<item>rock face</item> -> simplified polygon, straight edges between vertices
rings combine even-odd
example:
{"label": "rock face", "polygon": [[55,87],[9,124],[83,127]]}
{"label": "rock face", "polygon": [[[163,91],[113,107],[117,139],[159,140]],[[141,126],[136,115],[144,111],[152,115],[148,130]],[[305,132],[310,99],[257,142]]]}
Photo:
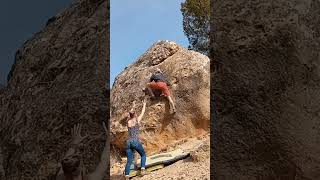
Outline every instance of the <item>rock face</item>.
{"label": "rock face", "polygon": [[213,149],[216,174],[216,179],[318,179],[320,175],[320,136],[319,132],[320,88],[320,38],[320,2],[312,0],[276,1],[248,1],[244,0],[236,1],[213,1],[212,15],[214,63],[213,82],[214,92],[217,99],[218,116],[215,134],[217,147]]}
{"label": "rock face", "polygon": [[116,151],[124,152],[126,137],[127,139],[127,119],[125,117],[132,106],[132,102],[136,99],[136,112],[140,114],[142,106],[142,101],[144,94],[142,90],[145,86],[155,69],[160,68],[171,83],[170,90],[178,111],[173,115],[169,112],[169,104],[166,98],[160,97],[155,100],[148,100],[145,115],[141,123],[140,134],[141,138],[148,155],[166,149],[169,145],[177,140],[204,134],[209,131],[210,115],[209,103],[210,97],[210,80],[209,76],[210,70],[208,57],[196,52],[185,49],[173,42],[167,41],[159,41],[149,49],[136,61],[122,72],[116,79],[111,91],[111,136],[112,164],[116,161],[115,157]]}
{"label": "rock face", "polygon": [[82,0],[74,2],[67,10],[56,16],[55,21],[51,20],[43,31],[36,34],[19,49],[16,54],[15,64],[12,69],[8,86],[4,92],[0,94],[0,153],[0,173],[4,172],[7,180],[20,179],[48,179],[53,178],[59,166],[60,161],[69,146],[70,138],[70,129],[77,123],[83,123],[83,133],[87,133],[89,137],[81,149],[83,153],[85,165],[90,172],[97,165],[105,142],[104,131],[101,124],[108,119],[108,99],[104,93],[109,86],[107,77],[108,61],[108,47],[105,46],[107,42],[108,18],[106,18],[108,1],[100,0]]}
{"label": "rock face", "polygon": [[0,94],[4,91],[6,86],[2,84],[0,84]]}

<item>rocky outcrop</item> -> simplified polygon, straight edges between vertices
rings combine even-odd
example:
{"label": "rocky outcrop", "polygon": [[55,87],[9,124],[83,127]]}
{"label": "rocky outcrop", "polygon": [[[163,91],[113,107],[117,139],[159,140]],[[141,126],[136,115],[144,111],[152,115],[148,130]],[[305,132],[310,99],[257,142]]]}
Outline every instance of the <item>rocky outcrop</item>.
{"label": "rocky outcrop", "polygon": [[209,99],[210,94],[209,61],[208,57],[196,52],[188,50],[170,41],[159,41],[150,48],[137,60],[123,71],[116,79],[111,91],[111,149],[113,152],[111,153],[112,163],[116,162],[116,151],[120,151],[120,156],[124,151],[125,143],[127,136],[126,116],[131,107],[133,101],[136,100],[136,112],[140,113],[142,106],[141,102],[145,95],[142,90],[145,86],[155,69],[160,68],[168,79],[171,84],[170,89],[174,102],[176,103],[177,111],[174,115],[169,113],[169,105],[167,99],[160,97],[154,100],[148,100],[146,112],[141,124],[141,139],[148,154],[150,154],[164,150],[174,142],[181,139],[201,135],[208,132],[210,119]]}
{"label": "rocky outcrop", "polygon": [[4,92],[6,86],[2,84],[0,84],[0,96],[2,92]]}
{"label": "rocky outcrop", "polygon": [[2,161],[7,180],[20,179],[51,179],[58,169],[60,160],[68,148],[70,137],[70,129],[77,123],[83,123],[83,132],[89,135],[88,140],[83,145],[81,149],[84,155],[84,162],[89,172],[97,165],[105,142],[104,132],[101,123],[108,120],[108,99],[104,92],[109,87],[107,77],[108,63],[108,49],[107,42],[108,18],[106,18],[108,1],[100,0],[80,0],[75,2],[65,11],[57,15],[54,21],[50,22],[42,31],[36,34],[17,51],[15,61],[6,90],[1,94],[0,101],[0,144]]}
{"label": "rocky outcrop", "polygon": [[217,179],[318,179],[320,175],[319,116],[320,94],[320,53],[320,25],[320,2],[311,0],[277,1],[248,1],[244,0],[236,1],[213,1],[212,15],[214,62],[215,70],[213,74],[213,86],[217,101],[218,117],[216,123],[216,131],[214,135],[217,142],[213,154]]}

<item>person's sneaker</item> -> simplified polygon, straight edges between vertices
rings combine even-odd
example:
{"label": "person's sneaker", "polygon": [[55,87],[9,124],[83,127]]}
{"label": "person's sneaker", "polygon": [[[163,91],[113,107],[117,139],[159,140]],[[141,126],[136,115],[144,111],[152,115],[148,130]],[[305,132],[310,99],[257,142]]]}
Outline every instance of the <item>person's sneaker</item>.
{"label": "person's sneaker", "polygon": [[141,176],[143,176],[149,174],[149,172],[144,169],[141,169],[141,174],[140,172]]}
{"label": "person's sneaker", "polygon": [[129,180],[129,176],[125,176],[125,180]]}

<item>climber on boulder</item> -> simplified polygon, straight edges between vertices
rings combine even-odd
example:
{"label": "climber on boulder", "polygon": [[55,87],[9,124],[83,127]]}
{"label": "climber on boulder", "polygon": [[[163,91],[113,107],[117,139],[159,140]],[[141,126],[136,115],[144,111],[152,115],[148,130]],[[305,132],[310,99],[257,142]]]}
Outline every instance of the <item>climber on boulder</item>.
{"label": "climber on boulder", "polygon": [[[77,124],[79,125],[75,125],[71,131],[72,139],[70,146],[63,159],[61,162],[62,167],[60,169],[56,177],[56,180],[103,180],[104,176],[106,176],[108,161],[107,147],[108,143],[106,142],[105,141],[105,146],[101,156],[100,161],[94,172],[90,173],[91,174],[86,174],[85,168],[83,164],[81,156],[77,149],[78,149],[79,144],[87,137],[87,135],[83,136],[81,136],[81,132],[82,124]],[[104,123],[103,124],[104,130],[106,134],[108,136],[108,132],[106,127]]]}
{"label": "climber on boulder", "polygon": [[145,175],[146,173],[145,168],[146,158],[146,154],[142,145],[139,139],[139,126],[140,122],[144,115],[146,107],[146,99],[143,100],[143,105],[142,109],[141,114],[137,117],[135,110],[135,102],[133,102],[133,106],[131,110],[129,112],[129,116],[127,124],[128,130],[128,137],[126,146],[127,162],[125,168],[125,178],[129,180],[130,168],[134,158],[134,150],[138,152],[141,157],[141,175]]}
{"label": "climber on boulder", "polygon": [[149,93],[152,97],[155,97],[153,90],[161,90],[161,96],[163,96],[167,98],[169,102],[174,113],[176,112],[175,104],[174,103],[171,96],[169,91],[168,84],[169,84],[162,72],[158,67],[155,72],[154,72],[150,78],[150,82],[146,84],[148,85],[147,86],[144,90],[145,93],[147,89]]}

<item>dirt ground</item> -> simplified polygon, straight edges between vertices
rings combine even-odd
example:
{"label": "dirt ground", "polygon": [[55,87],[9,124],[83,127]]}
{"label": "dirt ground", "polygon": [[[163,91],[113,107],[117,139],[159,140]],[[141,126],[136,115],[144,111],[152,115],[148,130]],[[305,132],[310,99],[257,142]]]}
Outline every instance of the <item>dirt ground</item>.
{"label": "dirt ground", "polygon": [[[171,151],[175,149],[180,148],[186,151],[190,152],[190,157],[179,161],[171,165],[165,167],[159,170],[154,171],[149,174],[142,177],[135,177],[131,180],[148,180],[152,179],[167,180],[210,180],[210,141],[209,134],[201,137],[182,140],[178,142],[172,147],[168,148],[168,151]],[[116,166],[111,169],[111,180],[119,180],[123,178],[122,174],[126,160],[124,159],[122,163]]]}

